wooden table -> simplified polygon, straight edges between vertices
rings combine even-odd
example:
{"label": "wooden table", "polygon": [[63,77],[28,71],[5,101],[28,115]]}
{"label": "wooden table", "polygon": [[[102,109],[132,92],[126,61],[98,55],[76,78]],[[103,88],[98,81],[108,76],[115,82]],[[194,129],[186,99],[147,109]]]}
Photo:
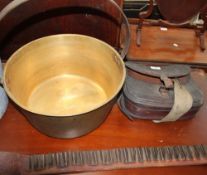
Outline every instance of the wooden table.
{"label": "wooden table", "polygon": [[[150,121],[138,120],[134,122],[127,119],[120,111],[116,105],[115,105],[108,118],[100,127],[86,136],[80,138],[69,140],[61,140],[48,137],[40,133],[30,125],[18,110],[10,103],[9,107],[4,117],[0,122],[0,151],[9,151],[29,154],[36,153],[42,153],[62,151],[73,150],[105,149],[123,147],[153,146],[178,145],[207,144],[207,129],[206,125],[207,121],[207,107],[206,102],[194,118],[189,120],[163,124],[155,124]],[[157,168],[123,170],[107,172],[100,172],[100,174],[134,174],[132,173],[141,174],[168,174],[178,172],[193,174],[204,174],[207,170],[207,166],[194,166],[190,167],[179,167]],[[207,99],[207,84],[206,77],[203,71],[199,71],[199,79],[196,80],[202,88],[205,94],[205,99]],[[95,174],[99,174],[97,171]]]}
{"label": "wooden table", "polygon": [[[131,25],[131,43],[128,55],[128,58],[133,60],[150,61],[173,62],[187,63],[200,64],[207,64],[207,48],[203,53],[200,49],[198,36],[196,37],[195,31],[191,29],[177,28],[167,28],[163,30],[161,27],[155,26],[147,26],[143,27],[142,32],[142,38],[141,47],[136,46],[136,25]],[[207,40],[207,35],[205,36],[206,40]]]}
{"label": "wooden table", "polygon": [[[86,136],[79,138],[68,140],[55,139],[46,136],[40,133],[30,125],[23,115],[14,107],[14,104],[10,103],[7,112],[1,121],[0,119],[0,151],[8,151],[29,154],[54,152],[72,150],[83,150],[106,149],[122,147],[156,146],[175,145],[207,144],[207,103],[206,105],[207,97],[207,81],[205,73],[202,71],[198,71],[194,76],[199,85],[202,89],[205,95],[205,103],[195,117],[192,119],[184,121],[178,121],[173,123],[155,124],[151,121],[139,120],[132,122],[122,113],[121,113],[116,104],[107,119],[100,127]],[[189,166],[187,167],[176,167],[154,168],[143,168],[111,171],[87,173],[82,173],[87,175],[92,174],[98,174],[100,175],[105,174],[158,174],[160,175],[165,174],[185,174],[194,175],[207,173],[207,166]]]}

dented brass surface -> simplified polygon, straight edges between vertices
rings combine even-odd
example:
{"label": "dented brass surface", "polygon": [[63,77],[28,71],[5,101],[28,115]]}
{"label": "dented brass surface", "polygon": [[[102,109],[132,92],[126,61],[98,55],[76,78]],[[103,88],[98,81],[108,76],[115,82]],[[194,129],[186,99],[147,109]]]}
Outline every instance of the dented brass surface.
{"label": "dented brass surface", "polygon": [[[99,124],[103,121],[113,104],[111,103],[121,89],[125,79],[125,67],[121,56],[109,45],[101,41],[91,37],[81,35],[67,34],[63,34],[61,35],[57,35],[45,37],[31,42],[18,50],[13,54],[5,66],[3,81],[4,88],[9,96],[23,111],[31,122],[34,123],[35,117],[31,120],[31,115],[28,113],[32,113],[32,116],[37,115],[39,117],[60,117],[64,119],[68,117],[77,117],[81,120],[80,114],[83,118],[85,114],[90,114],[90,112],[98,109],[103,106],[107,106],[107,111],[106,109],[95,114],[97,118],[102,117],[96,124],[96,120],[90,121],[88,122],[94,122],[94,126]],[[47,126],[47,122],[41,120],[41,124],[45,122]],[[85,127],[87,128],[87,123],[85,123]],[[44,127],[40,126],[39,130]],[[64,126],[69,128],[71,126]],[[60,123],[60,129],[62,126]]]}
{"label": "dented brass surface", "polygon": [[81,113],[88,112],[103,105],[111,99],[118,93],[124,81],[125,75],[124,65],[119,55],[108,45],[98,40],[89,37],[78,35],[58,35],[56,36],[51,36],[36,40],[28,44],[12,55],[5,68],[4,77],[4,86],[11,99],[23,108],[32,112],[48,115],[55,115],[59,116],[66,115],[76,115]]}

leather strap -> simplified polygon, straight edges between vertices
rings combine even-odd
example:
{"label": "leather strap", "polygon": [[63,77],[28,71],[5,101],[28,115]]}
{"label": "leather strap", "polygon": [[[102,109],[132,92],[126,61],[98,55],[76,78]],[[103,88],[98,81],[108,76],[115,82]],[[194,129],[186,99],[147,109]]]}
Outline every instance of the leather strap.
{"label": "leather strap", "polygon": [[169,122],[175,121],[177,120],[191,109],[193,103],[193,99],[191,95],[184,85],[181,85],[181,84],[178,79],[177,81],[175,78],[174,83],[174,104],[171,110],[163,119],[159,120],[155,120],[152,122],[156,123]]}

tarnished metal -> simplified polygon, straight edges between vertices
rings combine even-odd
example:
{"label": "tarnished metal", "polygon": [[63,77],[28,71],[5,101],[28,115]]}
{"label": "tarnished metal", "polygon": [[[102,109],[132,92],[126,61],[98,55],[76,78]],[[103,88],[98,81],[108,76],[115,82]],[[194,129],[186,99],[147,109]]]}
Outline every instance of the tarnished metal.
{"label": "tarnished metal", "polygon": [[[103,11],[106,10],[103,2],[108,3],[117,10],[117,14],[121,17],[116,20],[120,26],[122,35],[120,39],[120,54],[109,45],[94,38],[80,35],[65,34],[46,37],[36,40],[26,45],[13,54],[6,65],[3,80],[3,85],[8,95],[20,108],[32,125],[44,134],[54,137],[63,138],[72,138],[81,136],[93,130],[103,122],[114,104],[116,97],[124,82],[125,78],[125,67],[122,60],[126,55],[130,42],[130,31],[128,21],[121,8],[112,0],[104,1],[93,8]],[[0,13],[0,21],[15,8],[31,0],[14,0],[7,5]],[[91,8],[90,1],[83,1],[83,4],[76,6]],[[75,3],[71,5],[75,6]]]}
{"label": "tarnished metal", "polygon": [[121,57],[112,47],[101,41],[94,38],[81,35],[65,34],[45,37],[34,41],[26,45],[14,53],[6,64],[3,79],[4,88],[9,96],[21,109],[33,126],[42,132],[50,136],[64,138],[70,138],[80,136],[89,132],[97,127],[104,121],[114,102],[116,96],[120,90],[125,80],[125,67]]}

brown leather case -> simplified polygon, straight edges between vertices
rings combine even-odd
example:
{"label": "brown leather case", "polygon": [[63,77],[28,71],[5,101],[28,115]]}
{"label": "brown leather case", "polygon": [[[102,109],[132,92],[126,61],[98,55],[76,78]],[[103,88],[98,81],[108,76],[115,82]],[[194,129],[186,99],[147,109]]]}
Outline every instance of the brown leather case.
{"label": "brown leather case", "polygon": [[[191,76],[191,70],[189,66],[185,65],[174,65],[176,64],[162,66],[156,65],[146,65],[133,61],[129,61],[125,63],[128,68],[128,71],[126,81],[123,90],[123,92],[119,100],[119,105],[121,110],[131,119],[141,119],[160,120],[169,114],[176,102],[175,98],[183,98],[183,97],[176,96],[173,82],[175,79],[180,82],[181,86],[185,87],[188,92],[192,98],[192,104],[189,111],[184,112],[184,114],[178,118],[181,119],[187,119],[193,117],[195,113],[199,110],[203,103],[203,94],[199,87],[195,83]],[[185,100],[179,104],[180,107],[185,104]],[[181,100],[183,99],[178,99],[178,101]]]}

